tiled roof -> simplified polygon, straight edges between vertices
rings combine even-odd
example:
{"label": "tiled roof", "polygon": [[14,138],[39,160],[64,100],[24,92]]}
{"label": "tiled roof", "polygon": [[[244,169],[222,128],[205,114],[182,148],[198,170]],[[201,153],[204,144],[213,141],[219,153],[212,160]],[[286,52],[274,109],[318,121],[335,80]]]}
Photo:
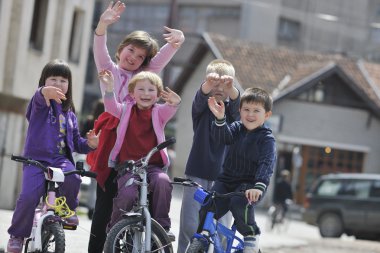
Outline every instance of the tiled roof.
{"label": "tiled roof", "polygon": [[275,90],[280,92],[298,83],[304,79],[331,65],[338,66],[343,72],[362,93],[366,95],[372,104],[380,110],[380,64],[372,63],[362,60],[354,59],[334,54],[324,54],[313,52],[300,52],[285,48],[273,48],[252,42],[247,42],[230,38],[215,34],[206,34],[210,38],[209,43],[214,44],[209,46],[217,49],[224,59],[231,61],[236,70],[236,76],[243,89],[248,87],[255,86],[262,87],[273,93]]}

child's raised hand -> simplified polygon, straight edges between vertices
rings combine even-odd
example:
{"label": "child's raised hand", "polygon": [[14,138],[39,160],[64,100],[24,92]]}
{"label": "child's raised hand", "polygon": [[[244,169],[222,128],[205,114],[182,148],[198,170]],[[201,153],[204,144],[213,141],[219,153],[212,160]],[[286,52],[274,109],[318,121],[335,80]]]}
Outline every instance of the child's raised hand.
{"label": "child's raised hand", "polygon": [[233,84],[234,78],[231,76],[227,75],[223,75],[220,79],[221,83],[224,85],[226,90],[234,89],[232,88],[234,87]]}
{"label": "child's raised hand", "polygon": [[98,146],[99,141],[99,137],[101,133],[101,130],[99,131],[97,135],[96,136],[95,130],[91,129],[93,130],[90,130],[90,131],[86,133],[87,141],[88,146],[92,148],[92,149],[96,149]]}
{"label": "child's raised hand", "polygon": [[220,83],[220,79],[221,81],[219,74],[212,72],[214,73],[211,73],[207,74],[206,79],[206,83],[211,87],[209,88],[213,88],[217,87]]}
{"label": "child's raised hand", "polygon": [[112,72],[108,70],[103,70],[99,72],[98,77],[100,81],[104,84],[107,92],[112,92],[114,87],[114,78]]}
{"label": "child's raised hand", "polygon": [[237,89],[235,88],[233,83],[234,81],[234,77],[227,75],[223,75],[221,78],[221,84],[223,85],[225,93],[232,99],[236,99],[239,95],[239,93]]}
{"label": "child's raised hand", "polygon": [[57,103],[61,104],[62,102],[62,100],[66,100],[66,97],[62,90],[56,87],[52,86],[44,86],[41,90],[41,94],[43,95],[45,100],[48,107],[50,106],[50,99],[52,99],[56,101]]}
{"label": "child's raised hand", "polygon": [[164,28],[168,33],[163,34],[164,39],[175,48],[179,48],[183,43],[185,41],[185,37],[182,31],[180,30],[174,29],[164,26]]}
{"label": "child's raised hand", "polygon": [[225,107],[223,102],[222,101],[218,103],[215,97],[209,97],[208,100],[208,104],[209,108],[214,115],[217,119],[221,120],[224,118],[225,114]]}
{"label": "child's raised hand", "polygon": [[180,104],[181,100],[180,96],[169,88],[170,87],[166,87],[166,92],[164,89],[161,93],[161,98],[167,103],[171,105],[176,106]]}
{"label": "child's raised hand", "polygon": [[258,201],[260,198],[262,194],[262,191],[257,189],[249,189],[245,191],[245,195],[249,203],[250,204],[251,204]]}
{"label": "child's raised hand", "polygon": [[121,12],[122,13],[125,9],[125,4],[119,1],[117,1],[114,5],[113,3],[115,2],[111,1],[109,5],[105,11],[104,11],[100,17],[98,25],[95,31],[97,35],[104,35],[106,30],[107,26],[114,23],[120,19]]}

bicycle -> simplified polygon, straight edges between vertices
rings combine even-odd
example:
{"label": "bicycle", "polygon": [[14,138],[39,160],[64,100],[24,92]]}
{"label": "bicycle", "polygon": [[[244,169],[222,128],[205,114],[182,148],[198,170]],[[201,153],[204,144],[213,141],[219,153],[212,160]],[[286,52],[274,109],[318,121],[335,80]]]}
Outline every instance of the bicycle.
{"label": "bicycle", "polygon": [[52,252],[57,253],[61,253],[65,252],[65,236],[64,229],[72,230],[76,230],[76,225],[70,224],[64,220],[75,214],[75,212],[69,209],[64,196],[58,197],[56,196],[59,189],[59,183],[64,182],[65,176],[73,174],[77,174],[81,176],[96,177],[96,173],[85,171],[77,162],[76,166],[76,170],[64,172],[61,169],[43,165],[42,162],[21,156],[12,155],[11,160],[38,167],[44,172],[47,185],[44,196],[35,211],[34,219],[31,234],[26,240],[24,250],[25,253],[30,252],[42,252],[47,253]]}
{"label": "bicycle", "polygon": [[[195,233],[189,246],[187,249],[186,253],[201,253],[205,252],[226,253],[242,253],[244,248],[244,241],[238,236],[235,223],[229,228],[214,219],[215,214],[210,208],[207,212],[201,233]],[[194,194],[194,199],[202,205],[206,204],[210,201],[215,202],[215,199],[222,198],[230,198],[236,196],[245,197],[245,192],[234,192],[223,194],[218,193],[214,191],[212,192],[206,190],[199,184],[189,179],[175,177],[173,184],[179,184],[188,187],[195,187],[197,188]],[[221,242],[220,235],[221,235],[225,238],[225,242]]]}
{"label": "bicycle", "polygon": [[149,209],[148,193],[147,170],[149,161],[153,154],[167,147],[175,142],[175,138],[171,138],[166,141],[156,146],[144,157],[136,161],[127,161],[115,167],[119,175],[123,175],[128,171],[136,175],[139,175],[141,180],[136,180],[132,178],[127,181],[126,186],[136,184],[139,186],[139,199],[133,209],[133,210],[125,212],[122,219],[111,228],[107,236],[104,248],[104,253],[125,252],[131,252],[135,253],[140,252],[150,252],[173,253],[172,243],[165,230],[159,223],[152,218]]}
{"label": "bicycle", "polygon": [[[268,231],[278,230],[280,232],[285,232],[288,228],[290,222],[289,217],[282,204],[277,203],[275,204],[274,204],[268,209],[266,221],[266,227]],[[289,206],[292,202],[291,200],[285,200],[285,205]]]}

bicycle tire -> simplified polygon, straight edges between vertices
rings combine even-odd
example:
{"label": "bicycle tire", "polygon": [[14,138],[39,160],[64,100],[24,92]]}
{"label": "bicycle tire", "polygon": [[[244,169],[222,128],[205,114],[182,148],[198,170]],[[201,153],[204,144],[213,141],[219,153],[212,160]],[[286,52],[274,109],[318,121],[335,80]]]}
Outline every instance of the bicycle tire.
{"label": "bicycle tire", "polygon": [[202,253],[207,252],[207,250],[204,243],[201,240],[197,239],[193,239],[186,251],[186,253]]}
{"label": "bicycle tire", "polygon": [[64,231],[62,227],[59,223],[50,223],[42,226],[41,234],[42,244],[42,252],[45,253],[64,253],[65,251],[65,235]]}
{"label": "bicycle tire", "polygon": [[[104,253],[118,253],[141,252],[145,252],[144,247],[137,249],[133,249],[133,243],[135,232],[142,233],[145,231],[144,223],[140,217],[129,217],[123,219],[114,225],[108,233],[104,247]],[[161,253],[173,253],[173,248],[171,242],[164,229],[152,218],[151,227],[151,251]],[[142,241],[142,245],[144,245],[144,238]]]}

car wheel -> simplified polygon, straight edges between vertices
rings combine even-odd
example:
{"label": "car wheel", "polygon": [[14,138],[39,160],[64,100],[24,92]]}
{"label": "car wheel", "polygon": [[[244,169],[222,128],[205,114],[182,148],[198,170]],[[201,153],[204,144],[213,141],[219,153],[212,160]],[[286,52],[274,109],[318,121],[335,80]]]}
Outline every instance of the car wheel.
{"label": "car wheel", "polygon": [[343,233],[343,224],[341,219],[340,216],[334,213],[324,213],[319,219],[318,225],[320,234],[323,237],[331,237],[336,238],[340,237]]}

